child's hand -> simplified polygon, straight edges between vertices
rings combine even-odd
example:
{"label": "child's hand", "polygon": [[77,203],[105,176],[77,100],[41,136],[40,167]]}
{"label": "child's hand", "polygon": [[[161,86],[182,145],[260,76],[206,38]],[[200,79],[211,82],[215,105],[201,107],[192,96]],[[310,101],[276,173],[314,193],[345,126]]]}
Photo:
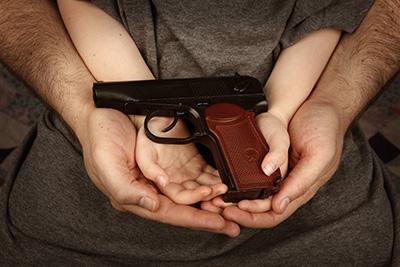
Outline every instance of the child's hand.
{"label": "child's hand", "polygon": [[[266,175],[270,175],[279,168],[283,177],[286,175],[288,163],[288,151],[290,143],[289,136],[287,130],[287,126],[277,115],[267,112],[261,114],[256,117],[256,122],[258,126],[265,138],[270,150],[264,158],[261,166],[260,166]],[[249,200],[243,200],[238,203],[238,207],[243,210],[254,213],[264,212],[271,209],[271,197],[265,199]],[[203,203],[202,207],[207,210],[216,212],[220,211],[233,203],[225,203],[222,199],[222,197],[218,197],[209,202]]]}
{"label": "child's hand", "polygon": [[[200,201],[209,200],[219,195],[224,194],[227,190],[227,186],[222,183],[217,171],[205,162],[205,161],[199,153],[194,144],[177,145],[167,144],[160,144],[152,142],[146,135],[143,126],[140,126],[138,133],[136,148],[136,159],[139,167],[145,177],[155,182],[160,191],[176,203],[183,204],[193,204]],[[166,133],[160,131],[171,123],[171,118],[156,117],[152,119],[150,123],[150,129],[153,134],[162,137],[170,137],[181,138],[188,136],[188,131],[182,122],[179,120],[175,127]]]}
{"label": "child's hand", "polygon": [[[270,175],[279,168],[281,172],[282,177],[285,177],[288,165],[288,152],[290,144],[289,136],[287,130],[287,125],[276,115],[270,112],[268,112],[259,114],[256,118],[256,122],[258,126],[265,138],[270,150],[264,158],[261,167],[266,175]],[[238,203],[239,208],[246,211],[253,212],[264,212],[271,209],[271,196],[270,198],[253,200],[243,200]]]}
{"label": "child's hand", "polygon": [[288,152],[290,144],[290,140],[289,135],[287,129],[287,125],[284,120],[279,118],[279,116],[269,112],[259,114],[256,118],[256,122],[266,141],[269,147],[269,151],[266,156],[265,156],[261,166],[262,169],[266,175],[270,175],[274,172],[279,168],[283,177],[286,175],[288,164]]}

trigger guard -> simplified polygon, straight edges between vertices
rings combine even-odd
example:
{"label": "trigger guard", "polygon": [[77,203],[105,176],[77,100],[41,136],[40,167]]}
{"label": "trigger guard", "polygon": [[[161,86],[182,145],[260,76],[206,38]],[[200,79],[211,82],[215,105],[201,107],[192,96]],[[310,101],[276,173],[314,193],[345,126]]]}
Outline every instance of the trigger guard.
{"label": "trigger guard", "polygon": [[[148,126],[149,123],[152,118],[157,116],[158,114],[162,112],[160,110],[156,110],[148,115],[145,119],[144,124],[144,128],[146,136],[152,141],[156,143],[169,144],[187,144],[192,142],[199,136],[195,133],[190,136],[183,138],[182,138],[160,137],[152,133]],[[168,126],[161,131],[163,132],[167,132],[173,128],[176,124],[178,120],[179,112],[176,112],[176,116],[174,117],[174,121]]]}

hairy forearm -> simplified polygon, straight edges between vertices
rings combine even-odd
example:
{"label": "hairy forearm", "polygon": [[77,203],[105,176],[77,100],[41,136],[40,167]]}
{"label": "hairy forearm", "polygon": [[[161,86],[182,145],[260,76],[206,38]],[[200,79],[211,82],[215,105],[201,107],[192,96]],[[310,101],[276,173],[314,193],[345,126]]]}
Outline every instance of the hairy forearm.
{"label": "hairy forearm", "polygon": [[399,71],[400,61],[400,0],[376,0],[366,16],[356,31],[350,34],[346,34],[341,40],[327,67],[312,94],[309,100],[314,100],[321,101],[333,106],[340,113],[344,129],[346,129],[358,115],[377,94],[384,85],[395,73]]}
{"label": "hairy forearm", "polygon": [[292,46],[282,51],[266,84],[265,88],[268,105],[270,113],[277,115],[287,125],[297,109],[309,95],[321,74],[337,44],[340,37],[340,31],[335,29],[327,28],[311,33]]}
{"label": "hairy forearm", "polygon": [[17,74],[24,80],[54,109],[60,114],[75,131],[83,121],[83,116],[92,107],[91,90],[93,79],[72,44],[61,20],[54,2],[50,1],[23,0],[11,1],[0,1],[0,59],[4,62]]}

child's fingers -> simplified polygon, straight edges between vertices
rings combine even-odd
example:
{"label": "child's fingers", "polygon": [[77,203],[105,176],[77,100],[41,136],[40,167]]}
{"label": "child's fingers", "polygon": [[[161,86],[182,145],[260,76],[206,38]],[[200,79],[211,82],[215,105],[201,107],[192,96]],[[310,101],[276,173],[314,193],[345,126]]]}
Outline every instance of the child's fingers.
{"label": "child's fingers", "polygon": [[208,201],[211,200],[216,197],[226,193],[228,190],[227,186],[225,184],[219,183],[220,184],[215,184],[210,186],[212,191],[209,196],[207,196],[204,200],[204,201]]}
{"label": "child's fingers", "polygon": [[205,185],[210,185],[217,184],[221,183],[221,178],[213,173],[204,172],[194,180],[200,184]]}
{"label": "child's fingers", "polygon": [[225,202],[221,196],[217,197],[213,199],[211,200],[213,201],[211,201],[214,206],[218,207],[223,209],[229,206],[235,205],[235,203]]}
{"label": "child's fingers", "polygon": [[[220,195],[224,194],[228,191],[228,187],[222,183],[213,184],[211,185],[205,184],[203,185],[191,180],[190,180],[182,183],[183,184],[178,184],[170,183],[171,187],[168,187],[162,191],[167,193],[165,194],[173,195],[171,199],[180,204],[185,204],[189,202],[194,202],[189,204],[195,203],[199,201],[208,201]],[[178,185],[182,185],[182,187],[178,187]],[[207,191],[210,194],[206,195]],[[202,197],[202,199],[198,199]]]}
{"label": "child's fingers", "polygon": [[[137,163],[143,174],[146,178],[155,182],[159,190],[168,197],[175,202],[179,204],[183,204],[188,205],[196,203],[203,200],[208,200],[210,195],[214,196],[219,195],[214,192],[217,188],[213,190],[213,188],[207,185],[200,185],[196,182],[185,182],[185,184],[180,184],[172,182],[171,178],[167,174],[154,160],[150,150],[145,150],[137,154]],[[211,181],[215,182],[214,180]]]}
{"label": "child's fingers", "polygon": [[180,204],[190,205],[201,201],[207,199],[210,194],[212,193],[212,189],[208,186],[199,186],[193,189],[186,188],[181,184],[170,182],[167,186],[160,188],[161,192],[163,193],[172,200],[177,203]]}
{"label": "child's fingers", "polygon": [[211,194],[207,197],[204,201],[213,199],[215,197],[223,194],[227,192],[228,188],[225,184],[224,185],[219,177],[209,173],[204,173],[196,179],[196,183],[197,182],[201,185],[209,186],[212,190]]}
{"label": "child's fingers", "polygon": [[[290,144],[289,136],[287,130],[279,123],[274,122],[276,121],[265,119],[258,119],[258,125],[262,134],[263,134],[269,147],[269,151],[262,161],[261,167],[265,174],[269,176],[279,168],[281,168],[282,175],[285,176],[287,169],[288,156],[288,152]],[[268,122],[271,121],[271,123]]]}
{"label": "child's fingers", "polygon": [[258,213],[265,212],[271,210],[272,204],[271,200],[273,199],[270,197],[265,199],[247,200],[243,200],[238,203],[238,207],[243,210],[253,213]]}
{"label": "child's fingers", "polygon": [[279,168],[281,168],[282,176],[285,176],[287,169],[287,165],[289,154],[289,144],[290,146],[289,136],[286,130],[284,131],[277,131],[271,134],[267,128],[267,126],[261,126],[260,129],[265,136],[265,140],[269,146],[269,150],[267,154],[264,158],[261,164],[261,167],[264,173],[269,176]]}
{"label": "child's fingers", "polygon": [[272,175],[278,168],[280,168],[282,177],[283,176],[285,176],[287,170],[288,154],[288,149],[287,147],[285,152],[285,150],[280,148],[276,149],[277,148],[272,148],[267,154],[264,158],[262,162],[261,167],[264,173],[268,176]]}

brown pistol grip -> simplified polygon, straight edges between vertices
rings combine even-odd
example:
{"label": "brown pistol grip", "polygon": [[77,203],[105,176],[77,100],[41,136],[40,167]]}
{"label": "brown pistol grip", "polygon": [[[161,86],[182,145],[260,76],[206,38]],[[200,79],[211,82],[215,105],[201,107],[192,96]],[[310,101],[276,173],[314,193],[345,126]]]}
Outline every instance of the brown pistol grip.
{"label": "brown pistol grip", "polygon": [[[260,189],[265,189],[269,192],[273,192],[277,190],[276,183],[280,176],[279,170],[270,176],[266,176],[262,171],[261,166],[262,160],[269,150],[268,146],[263,136],[256,125],[254,118],[255,113],[248,111],[237,105],[228,103],[219,103],[209,106],[205,111],[205,120],[210,131],[214,136],[219,144],[227,166],[235,186],[234,191],[246,191]],[[264,197],[268,195],[260,195]]]}

